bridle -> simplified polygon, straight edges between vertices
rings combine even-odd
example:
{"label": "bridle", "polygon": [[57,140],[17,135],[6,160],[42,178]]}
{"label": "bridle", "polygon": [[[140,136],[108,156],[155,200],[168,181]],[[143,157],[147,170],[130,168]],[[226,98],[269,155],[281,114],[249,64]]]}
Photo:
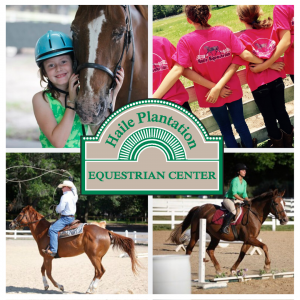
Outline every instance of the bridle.
{"label": "bridle", "polygon": [[[129,103],[131,98],[132,87],[133,75],[135,56],[135,48],[133,31],[132,26],[132,21],[130,7],[129,5],[121,5],[125,12],[126,30],[124,38],[124,42],[122,52],[120,58],[117,63],[113,72],[107,67],[101,64],[93,63],[88,62],[80,64],[76,69],[76,73],[79,73],[82,69],[89,68],[93,68],[104,72],[112,78],[112,83],[108,91],[109,94],[115,89],[116,85],[116,75],[121,66],[125,51],[128,52],[129,46],[131,43],[133,51],[131,61],[131,72],[129,89],[127,102]],[[110,109],[111,113],[113,112],[112,106]],[[75,60],[76,62],[76,57]]]}
{"label": "bridle", "polygon": [[17,221],[16,219],[20,216],[18,215],[13,221],[13,222],[16,226],[17,228],[20,227],[24,227],[38,222],[46,218],[44,216],[43,218],[30,222],[21,224],[21,222],[26,215],[23,211],[23,215],[20,220]]}
{"label": "bridle", "polygon": [[279,211],[278,211],[276,207],[280,204],[276,203],[276,198],[280,198],[279,197],[278,195],[277,197],[275,197],[275,201],[272,197],[271,205],[270,205],[273,209],[275,212],[275,216],[280,222],[280,218],[279,215],[284,212],[285,212],[284,207],[283,210]]}

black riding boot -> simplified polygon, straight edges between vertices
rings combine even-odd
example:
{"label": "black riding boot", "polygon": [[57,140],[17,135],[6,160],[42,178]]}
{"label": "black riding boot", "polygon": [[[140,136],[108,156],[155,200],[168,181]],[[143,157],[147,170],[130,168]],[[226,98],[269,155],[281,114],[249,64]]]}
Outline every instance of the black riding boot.
{"label": "black riding boot", "polygon": [[229,226],[231,222],[235,215],[233,213],[229,212],[225,217],[223,223],[222,228],[221,226],[220,232],[225,234],[229,234]]}

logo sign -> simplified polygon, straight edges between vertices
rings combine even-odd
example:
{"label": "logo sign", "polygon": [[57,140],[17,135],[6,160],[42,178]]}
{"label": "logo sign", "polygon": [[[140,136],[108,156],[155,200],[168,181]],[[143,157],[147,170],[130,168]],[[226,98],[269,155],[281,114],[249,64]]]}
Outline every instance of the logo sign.
{"label": "logo sign", "polygon": [[95,136],[81,137],[81,194],[92,194],[217,194],[223,194],[223,138],[218,136],[210,137],[198,118],[180,106],[168,101],[150,99],[135,102],[127,105],[114,112],[101,126]]}

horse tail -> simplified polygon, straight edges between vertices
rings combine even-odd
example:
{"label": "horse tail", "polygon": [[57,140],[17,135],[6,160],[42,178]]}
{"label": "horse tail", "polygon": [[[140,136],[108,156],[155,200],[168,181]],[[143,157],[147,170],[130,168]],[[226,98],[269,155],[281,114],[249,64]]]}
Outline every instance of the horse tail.
{"label": "horse tail", "polygon": [[138,267],[140,267],[140,265],[138,261],[137,260],[135,249],[134,241],[130,238],[117,234],[111,231],[108,231],[109,234],[111,238],[111,241],[113,245],[113,249],[116,247],[121,250],[127,253],[131,260],[132,266],[132,270],[135,275],[137,272]]}
{"label": "horse tail", "polygon": [[182,235],[187,229],[190,226],[192,218],[194,215],[195,211],[199,209],[199,206],[196,206],[191,209],[188,214],[185,218],[183,222],[177,225],[176,226],[175,228],[171,233],[167,241],[171,240],[174,243],[178,245],[183,243],[179,240]]}

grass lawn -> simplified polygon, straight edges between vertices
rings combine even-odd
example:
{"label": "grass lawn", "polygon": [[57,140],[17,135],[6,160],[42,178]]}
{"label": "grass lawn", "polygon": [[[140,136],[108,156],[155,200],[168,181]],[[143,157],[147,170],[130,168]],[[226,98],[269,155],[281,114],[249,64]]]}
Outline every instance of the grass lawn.
{"label": "grass lawn", "polygon": [[[194,31],[194,27],[187,22],[186,19],[185,12],[179,15],[158,20],[153,22],[153,35],[157,36],[161,36],[166,38],[175,46],[176,46],[180,38],[184,35],[193,31]],[[221,25],[229,27],[233,32],[241,31],[241,30],[245,29],[244,25],[240,22],[237,16],[236,11],[236,5],[229,5],[231,6],[221,7],[221,8],[212,10],[212,16],[209,22],[211,26]],[[263,18],[272,17],[274,5],[260,5],[264,12]],[[182,76],[180,79],[183,84],[186,87],[193,85],[193,82]],[[191,104],[191,109],[195,110],[199,107],[197,102]]]}

